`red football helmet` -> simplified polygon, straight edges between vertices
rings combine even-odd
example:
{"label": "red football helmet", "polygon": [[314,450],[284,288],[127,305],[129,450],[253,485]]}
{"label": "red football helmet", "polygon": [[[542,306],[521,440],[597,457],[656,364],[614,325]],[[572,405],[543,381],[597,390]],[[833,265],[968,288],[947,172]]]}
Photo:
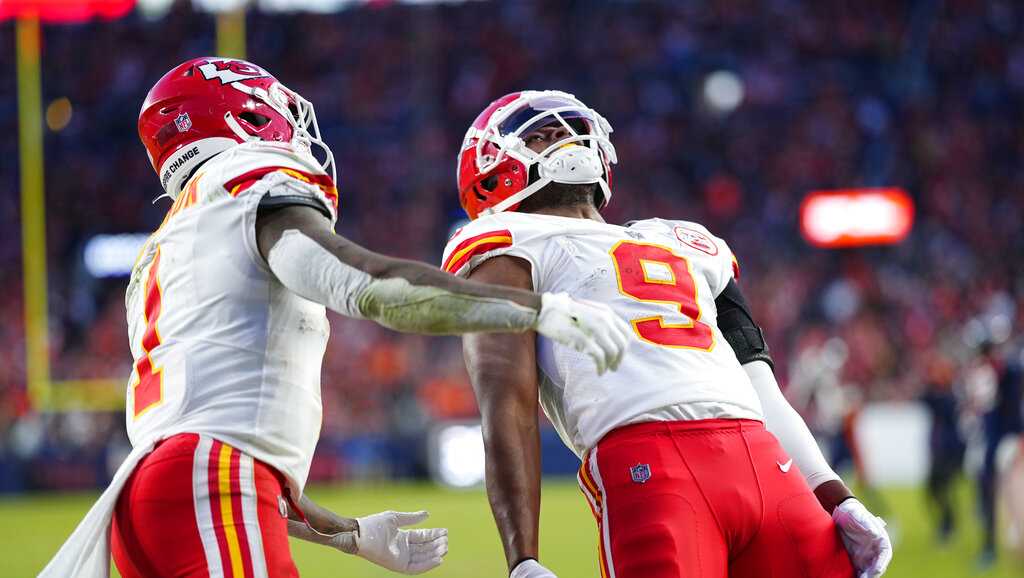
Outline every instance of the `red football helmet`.
{"label": "red football helmet", "polygon": [[216,154],[242,143],[254,141],[282,141],[298,145],[308,150],[315,144],[324,151],[326,159],[321,165],[335,178],[333,155],[321,138],[312,104],[282,84],[264,69],[246,61],[226,58],[203,57],[186,61],[165,74],[150,90],[143,104],[138,121],[139,136],[167,194],[174,199],[198,166]]}
{"label": "red football helmet", "polygon": [[[606,119],[570,94],[559,91],[524,91],[506,95],[492,102],[477,118],[467,132],[458,159],[457,174],[461,205],[472,220],[482,215],[515,210],[524,199],[551,182],[571,184],[598,183],[602,194],[601,208],[611,199],[611,165],[617,162],[615,150],[609,139],[612,128]],[[558,141],[539,153],[527,147],[522,137],[538,128],[560,123],[571,134],[568,138]]]}

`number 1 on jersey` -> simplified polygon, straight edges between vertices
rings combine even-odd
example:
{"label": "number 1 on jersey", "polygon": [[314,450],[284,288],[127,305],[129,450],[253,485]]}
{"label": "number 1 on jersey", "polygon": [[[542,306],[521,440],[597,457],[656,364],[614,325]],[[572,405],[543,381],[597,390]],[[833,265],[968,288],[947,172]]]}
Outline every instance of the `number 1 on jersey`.
{"label": "number 1 on jersey", "polygon": [[697,287],[687,259],[672,252],[667,246],[631,241],[620,241],[609,252],[613,260],[620,292],[625,295],[642,302],[661,303],[674,306],[690,321],[683,323],[667,323],[664,316],[653,316],[629,320],[640,339],[654,344],[671,347],[688,348],[710,351],[715,343],[713,331],[710,326],[700,321],[701,313],[697,298]]}
{"label": "number 1 on jersey", "polygon": [[160,403],[163,398],[163,379],[162,368],[155,367],[151,352],[162,342],[157,325],[162,309],[162,290],[159,283],[159,267],[161,256],[161,249],[158,245],[146,279],[143,312],[146,325],[141,344],[144,355],[137,360],[135,367],[138,380],[133,384],[134,418],[138,418],[147,411]]}

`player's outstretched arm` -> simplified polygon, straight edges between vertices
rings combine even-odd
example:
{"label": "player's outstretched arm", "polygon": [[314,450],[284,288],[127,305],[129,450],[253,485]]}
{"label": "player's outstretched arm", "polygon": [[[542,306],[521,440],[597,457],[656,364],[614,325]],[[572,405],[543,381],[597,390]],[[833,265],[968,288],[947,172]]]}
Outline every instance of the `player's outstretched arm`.
{"label": "player's outstretched arm", "polygon": [[759,398],[764,412],[766,429],[775,435],[786,452],[790,455],[824,509],[831,514],[860,578],[875,578],[883,574],[892,556],[891,544],[883,520],[869,513],[828,464],[805,422],[783,395],[774,374],[772,361],[760,327],[754,322],[747,302],[735,280],[731,280],[716,300],[719,326],[749,378]]}
{"label": "player's outstretched arm", "polygon": [[[528,573],[537,570],[540,499],[540,443],[538,419],[538,388],[535,352],[536,338],[534,333],[515,334],[471,334],[463,337],[464,355],[481,414],[486,455],[486,482],[488,497],[512,576],[546,576],[541,573]],[[525,289],[532,289],[532,281],[528,263],[515,257],[501,256],[485,261],[471,275],[471,279]]]}
{"label": "player's outstretched arm", "polygon": [[345,553],[359,556],[390,570],[405,574],[419,574],[439,566],[448,550],[447,529],[439,528],[406,530],[400,528],[424,522],[429,515],[424,511],[407,513],[388,511],[357,519],[342,517],[316,504],[305,495],[300,506],[302,513],[290,511],[288,523],[289,535],[296,538],[335,548]]}
{"label": "player's outstretched arm", "polygon": [[257,242],[260,253],[281,283],[300,296],[319,302],[342,314],[370,319],[395,330],[431,334],[454,334],[474,332],[523,332],[534,330],[593,358],[600,372],[617,366],[628,342],[629,327],[605,305],[575,301],[562,294],[538,294],[520,289],[490,285],[460,279],[423,263],[388,257],[368,250],[334,233],[328,220],[314,209],[304,206],[290,206],[262,213],[257,221]]}

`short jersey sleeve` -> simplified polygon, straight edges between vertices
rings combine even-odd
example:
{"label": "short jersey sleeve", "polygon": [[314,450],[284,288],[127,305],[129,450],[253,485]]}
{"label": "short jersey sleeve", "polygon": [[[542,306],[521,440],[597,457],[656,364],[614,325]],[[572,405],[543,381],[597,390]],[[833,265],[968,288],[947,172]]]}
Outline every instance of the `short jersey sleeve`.
{"label": "short jersey sleeve", "polygon": [[712,237],[721,250],[721,254],[717,256],[716,263],[717,282],[711,286],[713,291],[716,296],[723,292],[731,279],[739,280],[739,266],[737,258],[725,240],[718,237]]}
{"label": "short jersey sleeve", "polygon": [[718,285],[714,289],[716,295],[720,294],[726,287],[731,279],[739,280],[739,266],[737,258],[726,241],[718,237],[713,237],[716,243],[721,249],[721,254],[717,262],[718,266],[717,269],[720,277]]}
{"label": "short jersey sleeve", "polygon": [[546,236],[541,228],[514,214],[498,214],[484,217],[473,221],[457,231],[449,241],[445,249],[442,260],[442,269],[451,274],[468,279],[472,271],[483,262],[496,256],[507,255],[520,258],[530,263],[533,288],[539,288],[542,271],[544,244],[543,240]]}
{"label": "short jersey sleeve", "polygon": [[338,193],[329,176],[321,174],[311,173],[288,167],[272,166],[253,170],[225,182],[224,189],[233,196],[256,195],[260,196],[259,205],[261,209],[298,205],[308,206],[317,210],[330,219],[333,225],[337,221]]}
{"label": "short jersey sleeve", "polygon": [[330,219],[333,226],[338,216],[338,192],[331,177],[324,172],[313,157],[282,143],[255,143],[241,146],[225,154],[231,155],[221,162],[219,179],[225,192],[235,198],[259,196],[259,207],[279,207],[291,205],[306,205],[318,210]]}
{"label": "short jersey sleeve", "polygon": [[248,256],[264,270],[269,271],[259,251],[256,236],[256,225],[261,209],[297,205],[310,207],[322,213],[330,220],[332,229],[338,214],[338,194],[331,177],[322,170],[314,158],[293,149],[285,143],[271,143],[257,142],[240,145],[215,157],[202,178],[202,197],[218,203],[213,210],[227,220],[237,221]]}

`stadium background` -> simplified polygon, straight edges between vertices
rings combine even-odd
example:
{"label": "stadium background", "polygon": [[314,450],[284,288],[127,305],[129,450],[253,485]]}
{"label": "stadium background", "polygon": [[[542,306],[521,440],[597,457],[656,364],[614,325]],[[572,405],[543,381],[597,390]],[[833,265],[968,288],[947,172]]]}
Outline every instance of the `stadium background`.
{"label": "stadium background", "polygon": [[[468,123],[493,97],[522,88],[558,88],[574,93],[610,119],[619,156],[609,222],[657,216],[698,221],[728,240],[741,260],[743,285],[771,345],[782,383],[827,372],[827,352],[840,343],[843,360],[832,374],[845,386],[839,418],[854,418],[856,407],[911,402],[931,391],[955,392],[963,427],[979,433],[1001,394],[971,387],[981,366],[1003,371],[1020,364],[1024,290],[1024,168],[1024,8],[1012,1],[820,2],[730,0],[715,2],[334,2],[331,13],[247,11],[247,56],[315,103],[321,128],[338,161],[341,200],[340,232],[378,251],[437,263],[450,229],[463,218],[454,189],[454,158]],[[51,370],[54,379],[122,379],[130,373],[121,277],[95,277],[83,263],[84,246],[97,235],[147,232],[157,227],[168,205],[151,201],[162,191],[135,134],[136,113],[148,88],[168,69],[189,57],[216,53],[215,17],[186,2],[174,2],[163,16],[133,12],[119,20],[42,27],[42,102],[45,109],[46,242]],[[386,508],[432,508],[435,523],[453,527],[452,554],[435,576],[502,576],[501,553],[482,492],[448,490],[423,481],[432,470],[425,440],[437,423],[472,422],[476,415],[457,340],[396,335],[373,325],[332,316],[332,336],[324,366],[324,428],[312,474],[312,496],[355,515]],[[84,512],[127,446],[121,412],[35,410],[28,395],[25,358],[14,21],[0,22],[0,134],[0,246],[0,492],[0,543],[15,576],[39,570]],[[909,238],[896,246],[828,251],[811,247],[800,235],[796,214],[808,191],[867,186],[903,186],[916,201],[916,222]],[[878,497],[892,513],[899,533],[893,576],[967,576],[981,547],[974,511],[976,469],[968,467],[956,489],[961,528],[941,549],[920,488],[883,488]],[[596,576],[594,527],[570,482],[552,477],[545,487],[543,556],[562,577]],[[297,545],[303,575],[385,575],[357,561]],[[986,576],[1024,576],[1021,564],[1005,551]],[[825,438],[836,431],[824,408],[810,403],[807,417]],[[990,358],[979,355],[983,342],[995,346]],[[1019,429],[1019,408],[1007,427]]]}

